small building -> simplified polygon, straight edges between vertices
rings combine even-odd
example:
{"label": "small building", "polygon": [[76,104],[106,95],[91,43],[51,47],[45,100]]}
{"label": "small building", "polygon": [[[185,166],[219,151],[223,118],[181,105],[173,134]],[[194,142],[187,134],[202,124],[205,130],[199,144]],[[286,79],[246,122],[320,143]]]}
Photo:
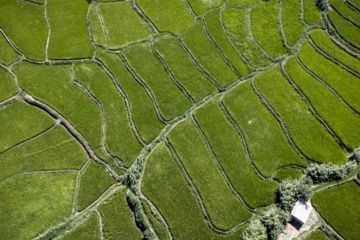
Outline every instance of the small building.
{"label": "small building", "polygon": [[291,217],[296,221],[301,224],[304,224],[307,220],[313,208],[311,205],[310,201],[305,202],[301,197],[296,203],[294,207],[291,212]]}

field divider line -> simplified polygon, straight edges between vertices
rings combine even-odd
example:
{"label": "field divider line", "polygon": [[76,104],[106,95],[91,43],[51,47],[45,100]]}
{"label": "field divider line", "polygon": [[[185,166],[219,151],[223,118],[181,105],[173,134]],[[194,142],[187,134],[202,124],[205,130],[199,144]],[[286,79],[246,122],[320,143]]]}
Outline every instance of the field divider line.
{"label": "field divider line", "polygon": [[338,145],[342,148],[345,153],[349,153],[349,151],[350,151],[342,141],[339,136],[335,133],[327,123],[316,111],[312,105],[310,101],[302,91],[291,78],[285,69],[285,62],[282,62],[281,66],[280,68],[283,75],[292,87],[298,94],[304,103],[305,103],[309,110],[312,114],[317,120],[333,138]]}
{"label": "field divider line", "polygon": [[35,99],[30,95],[26,93],[24,97],[25,102],[29,104],[38,108],[46,113],[61,124],[65,129],[81,146],[89,157],[95,161],[96,163],[101,164],[109,175],[116,181],[121,181],[122,179],[109,165],[95,155],[89,144],[81,134],[72,126],[68,120],[55,110],[51,107],[44,103],[40,101]]}
{"label": "field divider line", "polygon": [[146,23],[156,35],[157,34],[160,32],[156,26],[144,12],[141,8],[137,5],[135,0],[129,0],[133,9],[143,21],[147,22]]}
{"label": "field divider line", "polygon": [[197,16],[194,10],[190,4],[187,0],[182,0],[182,1],[186,6],[188,10],[188,11],[194,20],[198,19],[197,18]]}
{"label": "field divider line", "polygon": [[96,7],[96,9],[95,9],[100,22],[100,23],[104,36],[107,46],[108,47],[109,47],[109,43],[105,27],[104,26],[104,22],[100,13],[99,8],[99,4],[97,4]]}
{"label": "field divider line", "polygon": [[304,16],[304,0],[298,0],[299,2],[300,9],[299,18],[299,22],[305,27],[309,25],[305,23]]}
{"label": "field divider line", "polygon": [[281,38],[282,43],[285,48],[289,51],[291,51],[291,47],[288,45],[287,40],[286,34],[283,27],[282,14],[283,7],[282,4],[282,0],[277,0],[278,6],[279,7],[278,16],[277,18],[279,27],[279,31]]}
{"label": "field divider line", "polygon": [[258,98],[262,104],[271,114],[276,120],[281,128],[283,132],[288,143],[291,147],[296,153],[299,156],[307,163],[314,163],[317,162],[312,159],[309,159],[299,148],[295,143],[287,129],[286,125],[282,119],[279,114],[271,105],[266,99],[256,86],[254,79],[250,79],[250,85],[253,91]]}
{"label": "field divider line", "polygon": [[131,129],[135,137],[139,143],[142,147],[146,146],[146,144],[142,139],[136,127],[131,110],[131,104],[126,94],[122,88],[120,86],[116,80],[116,79],[109,69],[98,59],[95,58],[94,62],[102,68],[104,72],[108,75],[116,89],[123,99],[125,103],[125,105],[128,115],[128,119],[130,123]]}
{"label": "field divider line", "polygon": [[0,101],[0,111],[4,109],[8,106],[14,103],[19,100],[19,93],[16,93],[15,95],[2,101],[1,103]]}
{"label": "field divider line", "polygon": [[94,58],[96,49],[97,48],[93,36],[90,25],[89,17],[90,3],[87,10],[86,18],[87,32],[88,30],[89,39],[94,48],[94,49],[93,53],[92,58]]}
{"label": "field divider line", "polygon": [[81,172],[80,170],[77,174],[75,186],[73,202],[72,211],[73,215],[77,210],[77,205],[79,192],[81,176]]}
{"label": "field divider line", "polygon": [[255,212],[255,210],[246,204],[246,203],[239,193],[236,191],[230,180],[225,172],[225,171],[219,162],[211,146],[209,141],[205,135],[203,131],[197,121],[194,115],[191,115],[191,119],[196,128],[198,132],[201,136],[203,140],[204,141],[209,153],[211,156],[214,162],[221,174],[228,186],[236,197],[242,204],[242,205],[250,211],[253,212]]}
{"label": "field divider line", "polygon": [[99,222],[100,238],[102,240],[104,240],[103,229],[103,222],[101,214],[99,210],[97,208],[95,211],[98,217]]}
{"label": "field divider line", "polygon": [[144,89],[147,94],[149,98],[152,103],[154,109],[158,119],[160,122],[166,125],[167,121],[163,118],[161,114],[158,106],[152,93],[146,84],[142,81],[125,57],[121,52],[118,52],[118,54],[120,58],[123,62],[125,66],[125,67],[128,71],[138,83]]}
{"label": "field divider line", "polygon": [[[348,22],[354,26],[358,28],[360,28],[360,26],[355,23],[349,19],[341,13],[332,5],[331,4],[331,9],[335,12],[340,16],[346,20]],[[345,2],[343,1],[342,1],[343,3]]]}
{"label": "field divider line", "polygon": [[[40,6],[45,6],[43,4],[29,0],[23,0],[21,1],[29,3]],[[45,1],[46,1],[47,0],[45,0]]]}
{"label": "field divider line", "polygon": [[162,64],[164,68],[164,69],[172,81],[180,90],[191,102],[193,105],[195,102],[193,98],[183,85],[176,79],[171,70],[165,61],[162,57],[156,50],[155,48],[153,39],[149,42],[151,42],[151,47],[152,51],[155,56]]}
{"label": "field divider line", "polygon": [[45,0],[45,4],[43,5],[44,9],[44,15],[48,29],[48,34],[46,43],[45,52],[45,61],[48,61],[48,48],[50,39],[51,31],[50,23],[48,18],[47,11],[47,4],[48,0]]}
{"label": "field divider line", "polygon": [[75,169],[58,169],[56,170],[43,170],[39,171],[23,172],[17,173],[5,178],[1,180],[0,179],[0,184],[6,181],[19,176],[28,175],[43,174],[60,173],[66,173],[75,172],[79,172],[79,170]]}
{"label": "field divider line", "polygon": [[349,109],[352,113],[358,117],[360,117],[360,113],[358,112],[349,105],[336,91],[323,80],[308,68],[301,60],[297,55],[296,59],[299,65],[310,75],[317,81],[320,83],[333,94],[337,97],[344,106]]}
{"label": "field divider line", "polygon": [[360,50],[359,52],[355,51],[345,43],[343,41],[338,35],[336,32],[331,32],[331,29],[327,29],[327,34],[330,40],[335,44],[342,50],[346,52],[348,54],[360,60]]}
{"label": "field divider line", "polygon": [[222,19],[222,13],[223,9],[226,9],[226,7],[219,9],[219,19],[221,26],[222,29],[228,40],[231,44],[240,57],[244,62],[250,69],[254,70],[254,69],[250,64],[247,59],[243,56],[234,43],[229,36],[225,28],[224,23]]}
{"label": "field divider line", "polygon": [[360,15],[360,8],[354,5],[351,1],[347,0],[344,0],[345,5],[351,9],[355,12],[359,13]]}
{"label": "field divider line", "polygon": [[221,50],[220,48],[215,41],[208,31],[207,28],[206,24],[204,19],[199,20],[201,21],[203,28],[203,30],[206,36],[210,41],[215,48],[218,53],[222,59],[230,68],[237,76],[238,78],[241,77],[241,76],[234,66],[225,55]]}
{"label": "field divider line", "polygon": [[4,37],[7,42],[15,52],[23,58],[25,58],[24,52],[23,54],[16,46],[15,46],[5,32],[1,26],[0,28],[0,32]]}
{"label": "field divider line", "polygon": [[8,67],[4,65],[1,62],[0,64],[0,68],[2,68],[13,77],[14,81],[15,84],[18,90],[18,94],[21,94],[23,91],[18,84],[18,80],[16,74],[12,71],[11,67]]}
{"label": "field divider line", "polygon": [[309,35],[308,40],[308,41],[312,47],[313,48],[321,55],[330,61],[334,63],[339,66],[346,71],[358,78],[360,78],[360,73],[357,72],[349,67],[346,66],[346,65],[330,56],[321,49],[320,48],[311,38]]}

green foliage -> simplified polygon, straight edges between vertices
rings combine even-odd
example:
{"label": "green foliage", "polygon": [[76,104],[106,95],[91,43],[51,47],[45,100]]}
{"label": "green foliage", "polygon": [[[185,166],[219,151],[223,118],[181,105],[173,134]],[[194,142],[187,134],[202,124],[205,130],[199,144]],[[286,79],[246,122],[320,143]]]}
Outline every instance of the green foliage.
{"label": "green foliage", "polygon": [[84,164],[87,158],[87,156],[83,150],[73,138],[60,126],[56,126],[56,127],[40,136],[37,137],[30,141],[14,147],[0,155],[0,164],[3,168],[0,168],[0,179],[4,179],[9,176],[23,172],[65,169],[79,170]]}
{"label": "green foliage", "polygon": [[105,240],[120,239],[130,239],[128,240],[138,239],[138,240],[142,239],[142,234],[140,230],[136,226],[134,217],[133,213],[129,207],[127,203],[126,194],[123,190],[116,193],[102,204],[99,208],[102,218],[104,238]]}
{"label": "green foliage", "polygon": [[205,34],[204,31],[203,26],[201,21],[197,21],[193,26],[183,31],[180,37],[187,48],[192,54],[195,59],[216,81],[221,87],[225,87],[236,80],[237,76],[231,69],[223,60],[220,55],[217,51],[215,47]]}
{"label": "green foliage", "polygon": [[35,136],[49,128],[54,124],[54,121],[46,114],[40,110],[20,101],[18,101],[0,111],[0,123],[2,124],[0,128],[0,152],[3,152],[11,147]]}
{"label": "green foliage", "polygon": [[88,219],[87,219],[82,223],[78,226],[68,232],[63,236],[57,239],[59,240],[72,240],[76,239],[77,240],[99,240],[100,238],[100,233],[99,220],[96,213],[92,213]]}
{"label": "green foliage", "polygon": [[320,13],[317,8],[314,0],[303,0],[304,8],[304,22],[309,25],[313,25],[318,24],[321,22],[321,18]]}
{"label": "green foliage", "polygon": [[173,0],[137,0],[136,3],[144,12],[157,27],[161,31],[168,31],[177,34],[181,32],[182,30],[187,28],[192,25],[194,21],[187,8],[183,1]]}
{"label": "green foliage", "polygon": [[300,23],[299,18],[300,20],[300,1],[296,0],[288,0],[286,1],[281,1],[282,3],[282,19],[283,29],[285,33],[286,37],[286,44],[291,47],[295,45],[299,40],[303,34],[304,30],[304,26]]}
{"label": "green foliage", "polygon": [[253,208],[269,205],[275,201],[275,192],[278,186],[278,184],[274,181],[263,181],[257,176],[247,160],[241,138],[231,124],[226,118],[222,112],[218,104],[218,98],[215,98],[201,108],[196,111],[194,115],[201,129],[208,140],[211,147],[225,173],[236,190],[242,197],[247,205]]}
{"label": "green foliage", "polygon": [[319,183],[331,181],[336,180],[336,181],[340,180],[344,178],[354,170],[357,166],[357,165],[356,161],[349,161],[344,165],[340,165],[322,164],[311,164],[307,169],[308,174],[310,178],[315,182],[313,183]]}
{"label": "green foliage", "polygon": [[229,113],[242,131],[248,147],[253,163],[260,172],[260,173],[266,177],[270,177],[276,169],[289,165],[294,164],[302,166],[308,166],[293,150],[288,143],[277,121],[271,114],[262,104],[251,88],[248,80],[225,95],[223,102]]}
{"label": "green foliage", "polygon": [[0,59],[0,63],[5,64],[3,65],[8,65],[15,61],[19,59],[20,57],[9,44],[6,40],[4,36],[0,33],[0,54],[1,52]]}
{"label": "green foliage", "polygon": [[94,49],[90,41],[90,40],[87,28],[86,16],[89,5],[86,1],[79,1],[58,0],[54,1],[48,1],[46,8],[47,8],[47,14],[51,28],[51,34],[48,49],[48,55],[49,59],[61,59],[84,58],[89,58],[93,55]]}
{"label": "green foliage", "polygon": [[108,42],[108,47],[112,49],[118,49],[125,46],[132,42],[144,40],[145,39],[152,35],[152,31],[146,23],[133,9],[129,1],[120,1],[122,2],[117,2],[105,4],[99,4],[98,9],[102,19]]}
{"label": "green foliage", "polygon": [[2,214],[0,214],[0,226],[1,238],[6,239],[31,239],[37,236],[49,228],[61,222],[71,214],[73,200],[75,187],[75,181],[77,172],[71,173],[45,173],[29,175],[24,175],[9,179],[0,183],[0,207]]}
{"label": "green foliage", "polygon": [[360,196],[360,187],[353,181],[347,183],[340,186],[335,187],[324,190],[315,194],[312,200],[313,205],[316,209],[326,221],[329,224],[344,238],[353,240],[358,239],[358,236],[360,236],[360,223],[359,218],[360,206],[358,203]]}
{"label": "green foliage", "polygon": [[354,153],[355,158],[359,163],[360,161],[360,147],[356,149],[355,148]]}
{"label": "green foliage", "polygon": [[207,10],[213,8],[220,7],[223,1],[221,0],[188,0],[189,3],[196,14],[197,15],[201,15]]}
{"label": "green foliage", "polygon": [[264,2],[255,8],[251,10],[251,30],[255,40],[264,50],[269,55],[274,58],[278,57],[287,53],[287,49],[284,47],[279,30],[278,19],[278,14],[279,10],[277,1],[271,1],[267,2]]}
{"label": "green foliage", "polygon": [[289,212],[293,207],[296,201],[300,198],[304,199],[306,201],[310,200],[313,194],[313,192],[310,185],[307,183],[303,181],[291,180],[287,179],[289,180],[282,181],[278,190],[278,200],[281,208],[286,211]]}
{"label": "green foliage", "polygon": [[177,81],[186,89],[196,102],[200,101],[202,99],[207,95],[218,90],[207,78],[195,65],[191,60],[186,53],[182,48],[177,39],[173,35],[167,34],[160,34],[154,40],[154,46],[156,51],[165,61],[168,67],[174,76]]}
{"label": "green foliage", "polygon": [[305,239],[308,240],[330,240],[329,236],[328,238],[327,236],[324,232],[318,229],[317,230],[313,232],[310,236]]}
{"label": "green foliage", "polygon": [[115,182],[105,170],[102,166],[92,161],[82,174],[81,176],[79,192],[78,200],[77,205],[78,211],[81,211],[93,202]]}
{"label": "green foliage", "polygon": [[165,240],[169,239],[169,234],[166,229],[164,225],[156,218],[154,216],[151,212],[150,209],[149,205],[144,201],[141,201],[142,206],[144,211],[147,216],[149,221],[152,226],[153,229],[160,240]]}
{"label": "green foliage", "polygon": [[331,7],[343,17],[346,19],[359,27],[360,27],[360,20],[359,13],[355,11],[354,11],[346,5],[343,1],[339,0],[330,0]]}
{"label": "green foliage", "polygon": [[313,78],[299,66],[294,58],[290,58],[286,63],[285,68],[290,77],[307,98],[318,115],[323,118],[330,127],[349,149],[354,149],[359,145],[360,139],[360,119],[356,116],[347,108],[328,90],[320,83]]}
{"label": "green foliage", "polygon": [[18,50],[22,52],[29,59],[41,61],[45,60],[45,51],[48,34],[48,27],[45,19],[43,6],[37,5],[26,1],[10,0],[0,0],[0,26],[14,44]]}
{"label": "green foliage", "polygon": [[127,176],[124,180],[124,184],[130,187],[130,188],[134,187],[141,175],[141,173],[143,169],[143,161],[139,158],[137,158],[131,168],[129,168]]}
{"label": "green foliage", "polygon": [[[18,91],[18,90],[15,84],[14,79],[7,71],[1,68],[0,69],[0,80],[1,78],[0,85],[0,102],[1,102],[15,95]],[[0,50],[1,53],[1,48]]]}
{"label": "green foliage", "polygon": [[161,114],[164,119],[169,120],[181,114],[191,106],[191,102],[172,81],[168,74],[166,72],[162,64],[154,55],[152,51],[150,42],[145,42],[143,43],[135,44],[125,48],[123,52],[126,58],[137,75],[147,86],[152,93]]}
{"label": "green foliage", "polygon": [[266,212],[266,213],[260,217],[260,219],[261,223],[265,226],[267,231],[268,239],[272,240],[276,240],[281,232],[285,229],[286,224],[291,220],[290,214],[287,212],[283,210],[276,208]]}
{"label": "green foliage", "polygon": [[99,48],[96,52],[96,59],[102,62],[105,66],[113,75],[116,79],[117,82],[126,95],[129,101],[130,106],[135,125],[139,134],[143,141],[147,143],[151,142],[160,132],[164,126],[158,119],[156,115],[152,104],[145,91],[136,81],[133,77],[126,69],[123,62],[121,60],[116,54],[109,53]]}
{"label": "green foliage", "polygon": [[259,219],[257,219],[255,220],[250,222],[250,226],[246,229],[242,235],[242,239],[245,240],[265,240],[267,239],[267,235],[266,228]]}
{"label": "green foliage", "polygon": [[324,12],[328,10],[329,10],[329,8],[330,4],[329,4],[328,0],[315,0],[315,4],[316,6],[319,10],[320,11],[324,11]]}

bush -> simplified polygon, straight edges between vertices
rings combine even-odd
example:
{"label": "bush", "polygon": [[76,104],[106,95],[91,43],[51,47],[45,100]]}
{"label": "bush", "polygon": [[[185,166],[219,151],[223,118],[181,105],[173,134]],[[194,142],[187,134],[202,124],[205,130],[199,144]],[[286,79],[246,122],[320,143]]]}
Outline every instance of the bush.
{"label": "bush", "polygon": [[320,11],[325,11],[329,9],[329,4],[328,0],[315,0],[315,4],[316,6],[319,10]]}
{"label": "bush", "polygon": [[260,218],[261,223],[265,226],[268,235],[268,239],[275,240],[277,239],[280,233],[284,230],[286,225],[291,219],[289,212],[276,208],[266,213]]}
{"label": "bush", "polygon": [[356,161],[359,162],[360,162],[360,148],[358,148],[354,150],[354,156]]}
{"label": "bush", "polygon": [[345,164],[346,165],[342,165],[320,164],[312,164],[307,168],[308,175],[313,181],[315,183],[320,183],[335,180],[340,180],[346,177],[357,165],[356,161],[350,161]]}
{"label": "bush", "polygon": [[284,180],[280,185],[278,192],[278,200],[282,209],[286,211],[291,211],[295,203],[299,198],[303,198],[306,201],[310,200],[313,194],[313,192],[310,186],[311,186],[311,180],[310,182],[307,180],[303,181],[289,180]]}
{"label": "bush", "polygon": [[242,237],[245,240],[266,240],[267,238],[267,234],[265,226],[263,225],[259,219],[255,220],[250,222],[250,226],[243,232]]}

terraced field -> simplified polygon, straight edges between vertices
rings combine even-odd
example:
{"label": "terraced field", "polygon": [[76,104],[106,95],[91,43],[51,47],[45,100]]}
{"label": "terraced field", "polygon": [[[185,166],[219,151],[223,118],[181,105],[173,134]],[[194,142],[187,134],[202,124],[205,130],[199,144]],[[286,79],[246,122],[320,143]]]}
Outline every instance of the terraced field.
{"label": "terraced field", "polygon": [[[342,165],[356,158],[355,150],[360,146],[360,3],[355,0],[328,0],[316,5],[313,0],[269,0],[124,0],[0,0],[0,239],[241,239],[250,222],[263,212],[276,206],[279,183],[289,178],[301,179],[311,163],[328,163]],[[316,186],[313,202],[322,224],[331,234],[311,229],[307,239],[327,239],[336,236],[346,239],[359,239],[359,166],[346,179]]]}

